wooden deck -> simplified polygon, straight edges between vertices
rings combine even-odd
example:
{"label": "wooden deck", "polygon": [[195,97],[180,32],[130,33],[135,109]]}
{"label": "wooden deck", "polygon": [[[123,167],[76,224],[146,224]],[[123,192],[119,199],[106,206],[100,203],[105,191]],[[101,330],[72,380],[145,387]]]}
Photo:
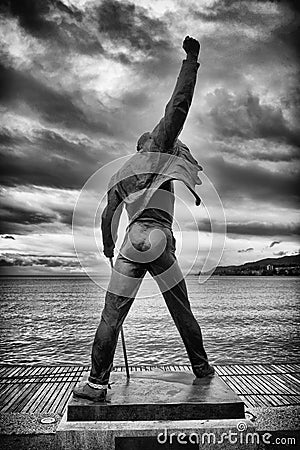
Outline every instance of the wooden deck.
{"label": "wooden deck", "polygon": [[[86,366],[50,366],[16,365],[0,365],[0,413],[58,414],[62,415],[73,388],[85,372],[90,368]],[[224,382],[234,390],[248,407],[271,407],[296,405],[300,405],[300,364],[260,364],[252,365],[221,365],[215,366],[217,372]],[[157,366],[151,365],[130,366],[130,371],[141,371],[156,370],[173,371],[192,370],[186,365],[161,365]],[[124,367],[117,366],[114,370],[119,371],[124,371]]]}

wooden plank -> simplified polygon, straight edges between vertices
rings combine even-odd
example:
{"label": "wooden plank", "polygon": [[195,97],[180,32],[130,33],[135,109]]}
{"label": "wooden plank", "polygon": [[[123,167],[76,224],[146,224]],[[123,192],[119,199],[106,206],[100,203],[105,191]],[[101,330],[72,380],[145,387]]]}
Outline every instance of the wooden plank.
{"label": "wooden plank", "polygon": [[295,404],[298,405],[300,404],[300,397],[299,395],[295,396],[291,395],[290,397],[289,395],[289,398],[291,402],[291,404]]}
{"label": "wooden plank", "polygon": [[253,375],[251,378],[251,382],[255,385],[256,389],[256,392],[259,394],[273,394],[274,392],[274,387],[270,384],[268,382],[267,376],[259,375]]}
{"label": "wooden plank", "polygon": [[246,375],[252,372],[250,368],[246,366],[234,365],[235,366],[230,366],[230,368],[234,373],[235,376],[240,375]]}
{"label": "wooden plank", "polygon": [[[248,381],[245,374],[245,376],[234,377],[230,377],[230,379],[232,382],[236,387],[236,391],[241,394],[248,395],[253,395],[257,393],[255,389],[253,387]],[[224,380],[225,382],[227,381],[225,380]]]}
{"label": "wooden plank", "polygon": [[277,382],[279,386],[280,385],[283,392],[282,393],[290,394],[294,393],[295,394],[299,393],[298,392],[296,388],[295,390],[293,385],[289,380],[288,382],[283,378],[284,376],[284,374],[279,375],[275,375],[273,376],[274,382]]}
{"label": "wooden plank", "polygon": [[251,379],[249,375],[244,375],[246,376],[240,376],[232,377],[242,393],[247,394],[258,394],[256,386],[251,382]]}
{"label": "wooden plank", "polygon": [[240,393],[240,386],[236,383],[234,378],[233,377],[223,376],[221,378],[228,386],[234,390],[234,392],[239,393]]}
{"label": "wooden plank", "polygon": [[32,403],[30,410],[31,413],[40,412],[43,408],[44,404],[48,401],[51,396],[51,395],[55,395],[56,387],[57,383],[54,381],[55,382],[47,383],[43,383],[45,387],[42,391],[39,396],[37,396],[34,403]]}
{"label": "wooden plank", "polygon": [[14,405],[18,403],[22,397],[30,388],[30,386],[26,384],[17,384],[16,386],[15,384],[13,391],[11,391],[9,395],[7,395],[4,403],[5,403],[2,408],[2,412],[6,412],[13,409]]}
{"label": "wooden plank", "polygon": [[251,394],[259,394],[261,393],[253,379],[253,375],[247,375],[243,376],[240,376],[236,377],[237,383],[241,384],[241,386],[243,386],[244,391],[243,391],[246,395],[246,393]]}
{"label": "wooden plank", "polygon": [[259,375],[258,383],[260,387],[261,391],[261,393],[270,394],[281,394],[280,386],[276,383],[274,381],[273,375],[261,375],[260,377]]}
{"label": "wooden plank", "polygon": [[73,388],[75,387],[76,383],[72,382],[73,383],[69,383],[69,385],[66,385],[64,394],[63,394],[57,407],[57,414],[62,414],[70,397],[72,393]]}
{"label": "wooden plank", "polygon": [[14,368],[16,369],[11,372],[10,373],[7,377],[8,379],[13,378],[15,378],[19,376],[23,376],[24,369],[22,367],[18,366]]}
{"label": "wooden plank", "polygon": [[[0,405],[0,411],[14,412],[51,411],[62,408],[62,403],[66,401],[71,394],[72,388],[85,372],[89,371],[89,366],[48,366],[22,365],[0,365]],[[246,365],[234,364],[232,365],[215,365],[216,371],[222,378],[243,400],[248,398],[248,404],[260,406],[264,405],[275,406],[300,404],[300,364],[283,364],[279,365],[269,364]],[[191,367],[187,365],[154,365],[144,364],[130,367],[132,371],[149,371],[157,369],[170,372],[190,371]],[[115,366],[114,371],[124,371],[124,367]]]}
{"label": "wooden plank", "polygon": [[281,405],[287,405],[287,406],[291,404],[289,396],[282,395],[282,396],[279,397],[279,398],[281,401]]}
{"label": "wooden plank", "polygon": [[216,370],[218,374],[218,375],[223,376],[227,375],[227,372],[225,371],[223,366],[216,366]]}
{"label": "wooden plank", "polygon": [[294,372],[292,374],[290,373],[289,375],[296,379],[296,380],[300,382],[300,373]]}
{"label": "wooden plank", "polygon": [[3,404],[4,400],[7,395],[8,391],[13,387],[9,384],[5,384],[1,386],[0,393],[0,409],[1,411],[1,407]]}
{"label": "wooden plank", "polygon": [[1,366],[0,367],[0,376],[1,378],[4,374],[5,376],[6,370],[7,372],[7,367],[3,365]]}
{"label": "wooden plank", "polygon": [[33,413],[42,412],[46,406],[50,401],[52,404],[51,397],[55,397],[58,385],[58,383],[53,383],[50,388],[50,385],[46,391],[46,389],[44,390],[42,395],[36,399],[36,401],[31,407],[31,412]]}
{"label": "wooden plank", "polygon": [[278,406],[282,405],[282,401],[279,396],[271,395],[267,395],[263,397],[265,397],[269,402],[271,406]]}
{"label": "wooden plank", "polygon": [[281,382],[282,380],[282,373],[280,376],[272,374],[273,375],[267,375],[263,377],[262,378],[262,384],[264,384],[270,388],[272,394],[276,394],[279,395],[287,393],[289,393],[290,392],[286,390],[286,386]]}
{"label": "wooden plank", "polygon": [[278,400],[280,400],[281,404],[281,406],[285,406],[286,404],[288,406],[293,404],[292,400],[291,400],[290,396],[283,395],[281,396],[277,396]]}
{"label": "wooden plank", "polygon": [[254,374],[265,374],[269,372],[270,371],[270,367],[269,366],[265,366],[257,364],[254,367]]}
{"label": "wooden plank", "polygon": [[227,378],[227,380],[224,376],[222,379],[238,396],[240,393],[240,391],[239,386],[238,386],[233,382],[232,378]]}
{"label": "wooden plank", "polygon": [[39,387],[39,383],[28,383],[27,385],[26,383],[27,389],[25,389],[22,395],[15,404],[13,404],[10,410],[10,411],[17,412],[22,412],[24,407],[32,396],[37,391]]}
{"label": "wooden plank", "polygon": [[300,376],[299,379],[296,377],[295,378],[295,374],[287,373],[286,374],[282,374],[282,378],[285,379],[292,384],[295,389],[300,393]]}
{"label": "wooden plank", "polygon": [[292,364],[287,363],[289,364],[286,364],[286,368],[287,372],[292,372],[296,369],[295,368]]}
{"label": "wooden plank", "polygon": [[35,367],[30,366],[26,366],[25,368],[24,366],[24,370],[23,375],[27,377],[31,377],[30,378],[32,377],[32,373],[34,372]]}
{"label": "wooden plank", "polygon": [[224,372],[224,374],[228,376],[229,375],[233,375],[233,373],[230,368],[230,366],[223,366],[222,368]]}
{"label": "wooden plank", "polygon": [[19,390],[20,388],[19,384],[11,384],[9,385],[10,389],[6,392],[6,394],[2,400],[1,405],[1,410],[3,410],[6,406],[15,396]]}
{"label": "wooden plank", "polygon": [[271,366],[275,373],[284,373],[285,371],[285,369],[281,366],[283,365],[278,365],[272,364]]}
{"label": "wooden plank", "polygon": [[251,373],[251,368],[247,367],[249,366],[236,365],[235,367],[236,371],[236,375],[247,375]]}
{"label": "wooden plank", "polygon": [[39,373],[43,368],[42,366],[38,366],[34,368],[33,369],[31,373],[31,377],[34,377],[39,374]]}
{"label": "wooden plank", "polygon": [[243,365],[245,369],[246,371],[247,369],[247,374],[245,375],[252,375],[257,373],[256,366],[257,365],[250,364],[247,364]]}
{"label": "wooden plank", "polygon": [[286,379],[287,374],[281,373],[282,374],[277,374],[273,376],[273,381],[275,385],[276,382],[276,384],[280,390],[280,393],[286,394],[290,394],[295,393],[296,395],[299,391],[295,385],[290,379]]}
{"label": "wooden plank", "polygon": [[245,404],[246,408],[256,407],[257,406],[253,397],[254,396],[240,395],[239,396],[241,399]]}
{"label": "wooden plank", "polygon": [[265,387],[259,384],[259,375],[247,375],[246,378],[245,382],[247,383],[252,390],[254,394],[265,394],[270,393]]}
{"label": "wooden plank", "polygon": [[291,393],[289,387],[284,378],[284,374],[282,372],[281,374],[273,375],[272,378],[271,382],[272,382],[274,390],[274,393],[281,394],[287,394]]}
{"label": "wooden plank", "polygon": [[17,366],[14,366],[10,367],[6,374],[6,377],[10,377],[14,375],[15,373],[19,371],[19,367]]}
{"label": "wooden plank", "polygon": [[65,393],[66,389],[68,389],[69,383],[58,383],[56,391],[54,396],[52,396],[51,401],[50,401],[44,406],[43,411],[44,412],[50,413],[55,413],[58,406],[61,400],[61,399]]}
{"label": "wooden plank", "polygon": [[39,398],[43,393],[43,392],[47,387],[47,385],[42,383],[38,383],[37,385],[37,389],[34,391],[33,395],[31,395],[27,402],[24,406],[22,412],[30,412],[31,410],[32,405],[36,402],[37,398]]}
{"label": "wooden plank", "polygon": [[283,374],[277,375],[272,374],[270,381],[270,384],[272,384],[274,392],[274,394],[279,394],[279,395],[283,394],[287,394],[291,392],[289,390],[283,381],[282,378]]}
{"label": "wooden plank", "polygon": [[22,384],[23,388],[21,394],[17,396],[13,399],[12,403],[9,409],[9,412],[18,412],[23,409],[23,405],[27,403],[28,399],[35,391],[38,387],[38,383],[36,386],[31,383],[29,384]]}
{"label": "wooden plank", "polygon": [[22,376],[26,377],[30,377],[33,370],[33,368],[29,366],[28,367],[24,367],[24,368]]}
{"label": "wooden plank", "polygon": [[263,398],[264,397],[260,395],[256,395],[252,397],[255,402],[257,407],[260,407],[269,406],[269,403]]}

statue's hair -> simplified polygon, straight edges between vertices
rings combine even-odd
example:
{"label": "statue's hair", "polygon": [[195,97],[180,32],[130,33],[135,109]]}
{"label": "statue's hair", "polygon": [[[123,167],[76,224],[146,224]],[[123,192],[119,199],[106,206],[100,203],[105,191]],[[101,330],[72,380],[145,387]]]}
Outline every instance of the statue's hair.
{"label": "statue's hair", "polygon": [[140,151],[145,143],[148,139],[150,135],[150,132],[146,132],[142,134],[138,140],[137,145],[137,151]]}

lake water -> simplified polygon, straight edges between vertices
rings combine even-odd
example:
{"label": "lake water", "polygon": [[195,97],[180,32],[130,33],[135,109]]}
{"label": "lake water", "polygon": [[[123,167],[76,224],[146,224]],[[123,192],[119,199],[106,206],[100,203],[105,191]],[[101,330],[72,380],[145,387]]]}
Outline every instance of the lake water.
{"label": "lake water", "polygon": [[[292,277],[212,277],[203,285],[198,284],[197,277],[191,276],[186,279],[193,311],[201,326],[208,355],[213,363],[272,363],[299,362],[299,315],[300,279]],[[46,364],[75,363],[89,364],[91,346],[104,300],[104,291],[87,278],[69,278],[57,277],[29,278],[0,278],[1,299],[1,314],[0,351],[2,362],[9,363],[42,363]],[[183,364],[188,362],[183,345],[162,298],[152,280],[145,280],[140,291],[140,298],[136,299],[124,325],[128,356],[130,364]],[[123,364],[121,345],[118,345],[114,364]],[[107,285],[107,278],[101,284]]]}

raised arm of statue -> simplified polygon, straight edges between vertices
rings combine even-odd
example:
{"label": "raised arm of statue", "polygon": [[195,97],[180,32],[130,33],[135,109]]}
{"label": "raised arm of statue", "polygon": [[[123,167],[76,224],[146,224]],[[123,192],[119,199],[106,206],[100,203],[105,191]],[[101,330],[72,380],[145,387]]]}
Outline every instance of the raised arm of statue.
{"label": "raised arm of statue", "polygon": [[197,72],[200,64],[197,61],[200,49],[200,45],[198,41],[188,36],[183,40],[183,47],[188,57],[183,61],[174,91],[166,107],[164,116],[153,130],[151,134],[155,146],[159,148],[159,151],[166,152],[173,147],[174,143],[181,131],[187,116],[192,100],[197,77]]}

